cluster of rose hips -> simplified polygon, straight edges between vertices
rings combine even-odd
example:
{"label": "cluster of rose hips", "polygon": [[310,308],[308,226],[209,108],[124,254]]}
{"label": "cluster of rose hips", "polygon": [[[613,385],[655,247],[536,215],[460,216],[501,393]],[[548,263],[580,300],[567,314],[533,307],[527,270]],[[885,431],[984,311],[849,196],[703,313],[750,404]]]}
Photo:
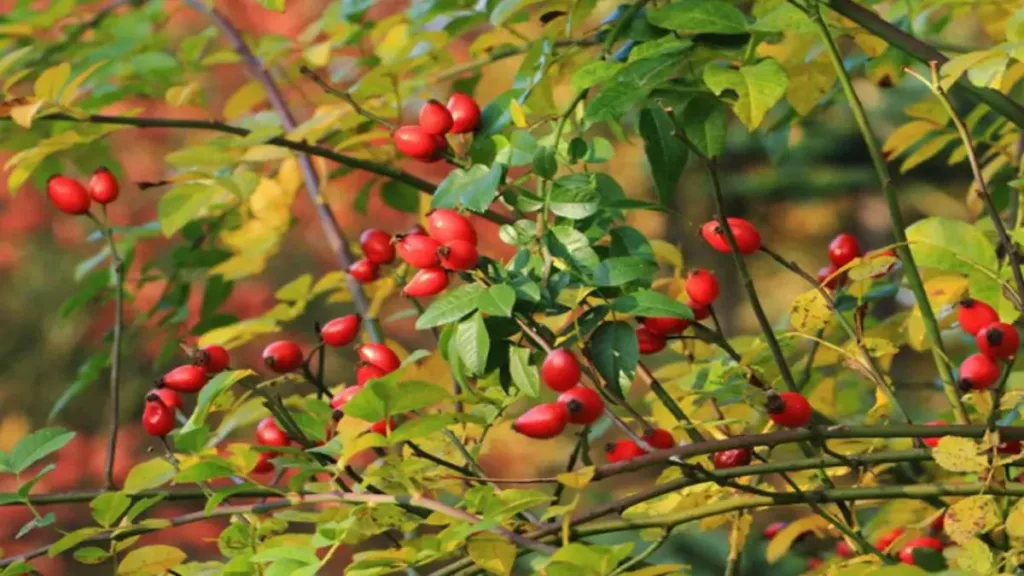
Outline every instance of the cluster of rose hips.
{"label": "cluster of rose hips", "polygon": [[169,371],[156,383],[156,387],[147,394],[142,419],[143,428],[151,436],[164,437],[174,429],[176,424],[175,412],[183,406],[181,394],[196,394],[207,384],[210,376],[226,370],[230,362],[230,356],[226,349],[217,345],[213,345],[198,349],[193,354],[193,362],[179,366]]}
{"label": "cluster of rose hips", "polygon": [[408,280],[402,293],[410,297],[428,297],[442,292],[448,285],[448,273],[466,271],[476,267],[479,257],[476,232],[471,222],[457,211],[449,209],[435,209],[427,215],[427,231],[418,226],[403,234],[392,236],[380,229],[367,229],[361,234],[360,241],[364,257],[350,265],[349,273],[363,284],[379,278],[379,266],[391,264],[396,256],[419,271]]}
{"label": "cluster of rose hips", "polygon": [[[659,352],[665,348],[668,338],[680,334],[691,324],[689,320],[672,317],[643,317],[638,319],[642,325],[636,329],[639,353],[644,354],[651,354]],[[695,269],[688,274],[684,287],[695,321],[700,321],[707,318],[710,314],[710,307],[718,297],[720,293],[720,285],[713,273],[705,269]]]}
{"label": "cluster of rose hips", "polygon": [[817,281],[829,289],[834,289],[842,285],[846,279],[844,274],[835,273],[851,262],[862,254],[859,243],[856,237],[848,233],[841,233],[833,238],[828,247],[828,255],[830,264],[819,269],[817,273]]}
{"label": "cluster of rose hips", "polygon": [[71,178],[61,175],[56,175],[50,178],[47,183],[47,193],[55,207],[65,213],[72,215],[79,215],[88,214],[92,200],[103,205],[109,204],[117,199],[119,195],[119,184],[111,172],[105,168],[101,167],[94,172],[86,186]]}
{"label": "cluster of rose hips", "polygon": [[426,162],[435,162],[442,159],[447,146],[445,135],[449,133],[459,134],[473,132],[480,122],[481,111],[478,105],[471,96],[461,93],[456,93],[451,96],[446,106],[435,100],[430,100],[423,105],[419,113],[418,124],[401,126],[393,132],[392,138],[397,150],[408,156]]}
{"label": "cluster of rose hips", "polygon": [[1020,345],[1020,336],[1014,326],[1000,321],[997,311],[987,304],[967,297],[959,303],[958,318],[961,328],[967,333],[975,337],[979,352],[969,356],[960,364],[959,385],[962,392],[987,389],[998,381],[1001,373],[999,361],[1014,358]]}

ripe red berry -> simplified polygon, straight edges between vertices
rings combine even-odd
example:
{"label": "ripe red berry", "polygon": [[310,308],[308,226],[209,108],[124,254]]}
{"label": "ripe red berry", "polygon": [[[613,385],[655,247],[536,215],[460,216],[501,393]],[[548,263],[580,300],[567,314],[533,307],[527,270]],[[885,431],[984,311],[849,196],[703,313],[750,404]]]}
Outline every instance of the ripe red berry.
{"label": "ripe red berry", "polygon": [[447,104],[447,108],[450,112],[453,120],[453,125],[450,131],[455,134],[473,132],[477,127],[481,117],[481,110],[473,98],[467,94],[459,93],[454,93],[450,98]]}
{"label": "ripe red berry", "polygon": [[397,128],[392,135],[393,142],[398,150],[402,153],[413,158],[424,161],[433,161],[439,158],[439,144],[436,138],[419,126],[408,125]]}
{"label": "ripe red berry", "polygon": [[[928,447],[935,448],[938,444],[942,437],[926,437],[922,438],[922,442]],[[949,423],[943,420],[934,420],[926,423],[926,425],[935,426],[945,426],[949,424]]]}
{"label": "ripe red berry", "polygon": [[211,345],[200,349],[196,355],[197,364],[203,368],[207,374],[217,374],[227,369],[230,363],[230,354],[224,347],[217,345]]}
{"label": "ripe red berry", "polygon": [[184,393],[194,393],[199,391],[207,382],[207,375],[205,370],[198,366],[189,364],[177,367],[164,375],[161,381],[161,385],[176,391]]}
{"label": "ripe red berry", "polygon": [[540,372],[541,378],[547,386],[553,390],[560,392],[568,391],[579,383],[581,375],[581,371],[578,361],[572,352],[559,348],[551,351],[543,361]]}
{"label": "ripe red berry", "polygon": [[944,546],[940,540],[936,538],[928,536],[922,536],[909,540],[899,552],[899,557],[902,562],[909,565],[914,565],[914,551],[917,549],[930,549],[940,553],[943,550]]}
{"label": "ripe red berry", "polygon": [[436,100],[429,100],[420,109],[418,121],[421,128],[429,134],[441,136],[447,133],[452,129],[454,121],[451,113],[446,107]]}
{"label": "ripe red berry", "polygon": [[427,222],[430,236],[442,244],[458,240],[468,242],[475,245],[477,241],[477,236],[474,226],[465,216],[454,210],[442,208],[434,210],[427,215]]}
{"label": "ripe red berry", "polygon": [[983,354],[979,353],[967,357],[961,364],[959,368],[960,381],[959,382],[960,390],[964,392],[971,390],[984,390],[996,383],[1000,375],[1000,368],[995,360]]}
{"label": "ripe red berry", "polygon": [[929,526],[930,531],[936,534],[940,534],[944,531],[945,510],[943,512],[937,515],[932,521]]}
{"label": "ripe red berry", "polygon": [[116,200],[119,195],[119,186],[117,180],[108,169],[101,167],[96,170],[91,177],[88,183],[88,192],[92,199],[101,204],[107,204]]}
{"label": "ripe red berry", "polygon": [[824,562],[821,558],[817,557],[812,557],[807,560],[807,570],[812,571],[822,566]]}
{"label": "ripe red berry", "polygon": [[152,394],[147,397],[142,418],[142,425],[147,434],[157,437],[163,437],[170,433],[175,427],[175,419],[172,409],[162,402],[159,396]]}
{"label": "ripe red berry", "polygon": [[404,233],[399,236],[427,235],[427,231],[419,224],[416,224]]}
{"label": "ripe red berry", "polygon": [[790,428],[797,428],[806,426],[810,423],[812,415],[812,408],[806,397],[796,392],[784,392],[780,393],[770,392],[767,398],[767,409],[771,420],[781,427]]}
{"label": "ripe red berry", "polygon": [[68,214],[75,215],[85,214],[89,209],[91,202],[88,192],[80,183],[73,179],[59,175],[51,177],[47,184],[47,190],[49,198],[56,208]]}
{"label": "ripe red berry", "polygon": [[854,556],[855,552],[852,546],[845,540],[841,540],[836,543],[835,550],[837,555],[843,558],[850,558]]}
{"label": "ripe red berry", "polygon": [[364,284],[377,280],[379,276],[378,266],[369,260],[364,258],[356,261],[349,266],[348,273],[358,281]]}
{"label": "ripe red berry", "polygon": [[834,238],[830,243],[828,249],[829,259],[836,268],[841,268],[862,254],[858,241],[854,235],[846,233],[841,233]]}
{"label": "ripe red berry", "polygon": [[694,317],[693,320],[698,322],[710,317],[710,310],[708,306],[696,306],[692,303],[688,303],[691,308]]}
{"label": "ripe red berry", "polygon": [[895,528],[881,536],[876,540],[874,545],[877,550],[885,552],[884,551],[888,550],[896,540],[902,536],[904,532],[904,528]]}
{"label": "ripe red berry", "polygon": [[265,446],[283,447],[289,445],[289,440],[287,434],[277,424],[272,416],[267,416],[258,423],[256,431],[256,440],[258,444]]}
{"label": "ripe red berry", "polygon": [[391,236],[382,230],[370,228],[363,231],[360,237],[360,242],[362,250],[366,259],[376,265],[384,265],[392,263],[395,257],[395,248],[392,242]]}
{"label": "ripe red berry", "polygon": [[678,334],[686,329],[689,325],[689,321],[685,319],[670,317],[644,317],[641,324],[651,333],[662,336]]}
{"label": "ripe red berry", "polygon": [[1020,440],[1004,440],[997,445],[997,451],[1001,454],[1019,454],[1022,449],[1022,444]]}
{"label": "ripe red berry", "polygon": [[714,274],[705,269],[695,269],[689,273],[685,283],[685,289],[690,302],[698,306],[707,306],[713,304],[719,295],[720,291],[720,286],[718,281]]}
{"label": "ripe red berry", "polygon": [[661,335],[655,333],[643,326],[636,329],[636,336],[638,343],[639,352],[642,354],[651,354],[656,353],[664,349],[666,345],[666,339]]}
{"label": "ripe red berry", "polygon": [[788,525],[788,522],[780,521],[771,523],[766,526],[762,532],[762,536],[766,539],[772,539],[782,530]]}
{"label": "ripe red berry", "polygon": [[182,398],[178,392],[169,388],[163,387],[152,390],[147,396],[147,398],[156,395],[163,404],[173,411],[181,408],[183,404]]}
{"label": "ripe red berry", "polygon": [[350,314],[332,320],[325,324],[320,331],[320,336],[324,343],[330,346],[337,347],[345,346],[352,342],[358,334],[361,323],[361,317],[355,314]]}
{"label": "ripe red berry", "polygon": [[362,345],[358,348],[357,353],[360,359],[367,364],[377,367],[385,373],[390,373],[396,370],[400,367],[401,363],[396,353],[384,344],[374,343],[370,343]]}
{"label": "ripe red berry", "polygon": [[250,473],[257,474],[266,474],[271,472],[275,469],[273,462],[270,461],[274,456],[274,454],[270,452],[263,452],[259,454],[259,458]]}
{"label": "ripe red berry", "polygon": [[393,418],[381,420],[370,426],[369,431],[376,433],[382,436],[386,436],[397,427],[397,421]]}
{"label": "ripe red berry", "polygon": [[339,391],[332,398],[330,404],[333,409],[343,411],[346,404],[357,394],[363,389],[362,385],[358,385],[356,386],[350,386]]}
{"label": "ripe red berry", "polygon": [[513,424],[513,429],[518,433],[531,438],[544,439],[552,438],[558,435],[564,430],[569,418],[568,412],[565,406],[559,403],[547,403],[536,405],[518,417]]}
{"label": "ripe red berry", "polygon": [[831,290],[841,285],[845,279],[845,273],[841,274],[836,274],[837,268],[834,264],[830,264],[820,268],[817,273],[817,281],[827,289]]}
{"label": "ripe red berry", "polygon": [[298,369],[303,364],[303,355],[301,349],[297,343],[289,340],[280,340],[272,343],[265,348],[262,354],[263,359],[266,365],[275,372],[282,374],[292,372]]}
{"label": "ripe red berry", "polygon": [[410,297],[426,297],[433,296],[442,292],[447,288],[449,282],[447,270],[437,267],[429,267],[420,270],[408,280],[402,291],[403,295]]}
{"label": "ripe red berry", "polygon": [[591,424],[600,418],[604,411],[605,404],[600,394],[594,390],[585,386],[577,385],[559,395],[557,402],[566,406],[570,423],[584,425]]}
{"label": "ripe red berry", "polygon": [[[752,254],[760,249],[761,245],[760,235],[756,228],[748,221],[744,219],[731,217],[726,219],[729,228],[733,233],[739,252],[744,255]],[[702,225],[701,234],[704,239],[714,250],[724,253],[731,253],[732,251],[728,243],[724,230],[716,219]]]}
{"label": "ripe red berry", "polygon": [[472,243],[460,240],[454,240],[443,245],[440,249],[439,255],[441,265],[448,270],[457,271],[466,271],[475,268],[479,259],[479,255],[476,246]]}
{"label": "ripe red berry", "polygon": [[713,457],[713,461],[715,469],[724,469],[733,468],[750,464],[752,456],[752,451],[748,448],[740,448],[716,452]]}
{"label": "ripe red berry", "polygon": [[1015,327],[1009,324],[999,322],[987,326],[977,333],[976,342],[980,352],[993,359],[1009,359],[1015,356],[1020,346],[1020,336]]}
{"label": "ripe red berry", "polygon": [[999,316],[995,309],[986,303],[970,298],[966,298],[960,301],[958,308],[958,320],[961,327],[965,332],[971,335],[976,335],[984,328],[994,323],[999,322]]}
{"label": "ripe red berry", "polygon": [[357,367],[356,373],[357,385],[362,386],[371,380],[385,376],[388,373],[376,366],[368,364]]}
{"label": "ripe red berry", "polygon": [[647,453],[633,440],[625,439],[618,441],[607,448],[606,452],[606,456],[609,463],[615,463],[630,460],[637,457],[642,456]]}
{"label": "ripe red berry", "polygon": [[438,252],[441,246],[439,242],[430,236],[422,235],[414,235],[410,236],[403,236],[397,243],[397,254],[403,261],[416,268],[429,268],[438,267],[440,263]]}
{"label": "ripe red berry", "polygon": [[654,449],[662,450],[672,448],[676,446],[676,441],[672,434],[667,430],[660,428],[656,428],[642,436],[643,440]]}

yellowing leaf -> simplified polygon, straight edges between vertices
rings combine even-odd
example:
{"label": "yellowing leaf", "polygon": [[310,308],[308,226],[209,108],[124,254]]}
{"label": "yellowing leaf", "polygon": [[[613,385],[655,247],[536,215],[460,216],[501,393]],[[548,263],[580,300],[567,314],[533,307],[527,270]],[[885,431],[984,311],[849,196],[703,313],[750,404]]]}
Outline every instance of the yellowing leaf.
{"label": "yellowing leaf", "polygon": [[44,71],[37,79],[34,85],[34,94],[36,98],[49,101],[56,101],[61,90],[70,76],[71,68],[70,63],[64,62]]}
{"label": "yellowing leaf", "polygon": [[927,161],[943,150],[945,147],[958,138],[957,134],[949,133],[934,136],[918,148],[905,159],[900,167],[900,172],[905,173],[917,166]]}
{"label": "yellowing leaf", "polygon": [[812,515],[803,517],[788,524],[771,539],[765,553],[768,563],[775,563],[788,552],[797,538],[809,532],[821,534],[831,525],[819,516]]}
{"label": "yellowing leaf", "polygon": [[987,532],[1000,525],[1000,518],[998,506],[994,497],[989,495],[979,495],[965,498],[950,507],[946,514],[944,525],[944,531],[953,541],[961,544],[966,542],[975,535]]}
{"label": "yellowing leaf", "polygon": [[313,45],[304,50],[303,55],[304,59],[313,67],[317,68],[321,68],[327,65],[329,61],[331,52],[332,42],[328,40]]}
{"label": "yellowing leaf", "polygon": [[789,82],[786,92],[786,98],[801,116],[806,115],[811,112],[819,100],[828,93],[836,81],[836,72],[832,64],[825,58],[820,58],[816,60],[787,67]]}
{"label": "yellowing leaf", "polygon": [[176,547],[164,545],[153,545],[133,550],[127,554],[118,566],[117,574],[129,576],[159,575],[164,573],[184,562],[187,557],[185,553]]}
{"label": "yellowing leaf", "polygon": [[384,65],[393,64],[403,55],[410,40],[409,35],[409,26],[405,23],[400,23],[392,26],[388,29],[382,41],[377,44],[375,48],[375,52]]}
{"label": "yellowing leaf", "polygon": [[816,289],[812,289],[797,297],[792,304],[790,312],[790,321],[794,330],[805,333],[813,333],[827,325],[832,313],[828,303],[822,294]]}
{"label": "yellowing leaf", "polygon": [[1009,536],[1016,540],[1024,539],[1024,499],[1019,499],[1014,506],[1007,517],[1006,524],[1006,529]]}
{"label": "yellowing leaf", "polygon": [[165,101],[172,106],[179,107],[187,105],[192,102],[199,93],[199,84],[196,82],[192,82],[181,86],[173,86],[167,89],[165,96]]}
{"label": "yellowing leaf", "polygon": [[855,43],[869,56],[873,58],[880,56],[884,53],[887,47],[886,41],[878,37],[864,31],[855,31],[852,36]]}
{"label": "yellowing leaf", "polygon": [[14,122],[25,128],[30,128],[36,114],[44,103],[41,99],[33,102],[13,107],[9,113]]}
{"label": "yellowing leaf", "polygon": [[279,331],[281,329],[276,322],[271,319],[261,318],[252,318],[210,330],[199,337],[197,345],[201,347],[217,344],[229,349],[235,348],[259,336]]}
{"label": "yellowing leaf", "polygon": [[972,537],[956,546],[946,548],[943,553],[951,568],[962,570],[968,574],[978,574],[985,575],[994,573],[994,559],[990,548],[980,539]]}
{"label": "yellowing leaf", "polygon": [[471,537],[467,544],[467,552],[475,564],[493,574],[504,576],[511,574],[517,552],[515,545],[495,534],[481,533]]}
{"label": "yellowing leaf", "polygon": [[705,83],[718,96],[727,91],[735,92],[738,100],[731,106],[738,117],[751,132],[760,125],[768,111],[785,95],[788,84],[788,79],[784,70],[776,60],[766,59],[755,65],[742,67],[738,70],[713,66],[706,67],[703,77]]}
{"label": "yellowing leaf", "polygon": [[660,239],[651,239],[649,242],[655,257],[656,261],[667,263],[676,268],[682,268],[683,264],[683,256],[680,250],[674,245]]}
{"label": "yellowing leaf", "polygon": [[258,81],[254,80],[247,83],[234,92],[228,99],[224,105],[223,114],[226,119],[232,120],[247,114],[255,107],[263,101],[265,97],[265,92],[262,84]]}
{"label": "yellowing leaf", "polygon": [[287,158],[291,155],[290,149],[272,145],[258,145],[247,149],[240,160],[248,162],[262,162],[280,160]]}
{"label": "yellowing leaf", "polygon": [[954,472],[980,472],[987,467],[987,459],[979,453],[979,447],[972,439],[950,436],[945,436],[940,438],[938,445],[933,449],[932,454],[937,464],[944,469]]}
{"label": "yellowing leaf", "polygon": [[528,125],[523,108],[516,99],[511,99],[509,103],[509,110],[510,116],[514,125],[520,128],[527,128]]}
{"label": "yellowing leaf", "polygon": [[595,466],[588,466],[583,468],[572,471],[559,474],[556,478],[558,482],[570,488],[581,489],[587,486],[591,481],[595,473]]}
{"label": "yellowing leaf", "polygon": [[883,151],[891,157],[898,156],[940,127],[933,122],[922,120],[914,120],[901,125],[890,134],[883,145]]}
{"label": "yellowing leaf", "polygon": [[77,76],[65,87],[60,97],[59,103],[64,106],[70,106],[76,98],[79,89],[90,76],[98,69],[107,63],[106,61],[101,61],[95,63]]}

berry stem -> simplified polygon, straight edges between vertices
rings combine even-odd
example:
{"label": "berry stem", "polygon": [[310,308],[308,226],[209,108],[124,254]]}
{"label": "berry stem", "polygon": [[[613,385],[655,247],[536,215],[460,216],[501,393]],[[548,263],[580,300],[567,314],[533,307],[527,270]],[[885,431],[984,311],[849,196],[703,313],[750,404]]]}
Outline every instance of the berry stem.
{"label": "berry stem", "polygon": [[817,29],[835,70],[850,108],[868,151],[882,190],[887,202],[893,235],[897,243],[896,250],[906,272],[906,279],[920,310],[925,329],[931,343],[933,358],[947,397],[958,423],[970,423],[969,417],[963,404],[951,369],[945,358],[949,358],[945,352],[940,329],[905,234],[905,225],[900,208],[898,195],[892,186],[892,180],[884,157],[870,125],[864,108],[857,95],[838,48],[829,30],[819,7],[808,16]]}

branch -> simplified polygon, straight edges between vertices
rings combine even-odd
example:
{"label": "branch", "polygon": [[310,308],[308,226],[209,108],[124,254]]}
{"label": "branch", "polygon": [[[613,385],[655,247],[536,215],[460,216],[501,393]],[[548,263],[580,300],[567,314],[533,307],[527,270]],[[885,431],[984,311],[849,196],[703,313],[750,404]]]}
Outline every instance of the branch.
{"label": "branch", "polygon": [[918,305],[932,348],[933,358],[942,381],[945,393],[959,423],[969,423],[969,418],[963,404],[945,353],[940,330],[906,237],[905,224],[900,209],[898,196],[892,186],[892,179],[885,160],[868,120],[864,108],[857,95],[845,67],[842,57],[820,10],[815,10],[809,17],[816,27],[830,57],[851,110],[866,145],[883,193],[887,201],[892,231],[897,243],[896,249],[905,269],[907,281]]}

